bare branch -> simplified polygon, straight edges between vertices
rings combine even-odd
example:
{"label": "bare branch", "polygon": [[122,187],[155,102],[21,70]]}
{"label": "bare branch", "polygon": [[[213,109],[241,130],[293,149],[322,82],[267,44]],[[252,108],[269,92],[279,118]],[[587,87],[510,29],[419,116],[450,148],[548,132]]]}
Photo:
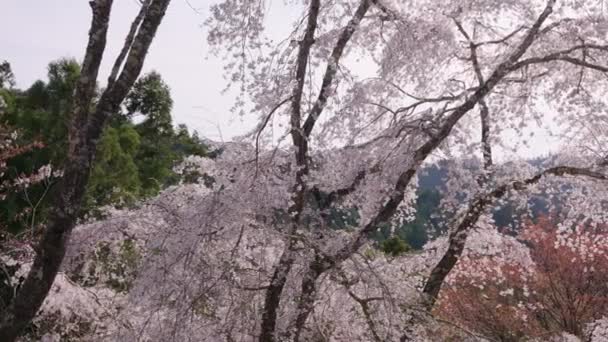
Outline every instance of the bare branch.
{"label": "bare branch", "polygon": [[575,65],[595,70],[600,71],[604,73],[608,73],[608,67],[587,62],[584,60],[572,57],[560,55],[554,54],[556,55],[548,55],[544,57],[534,57],[523,60],[517,63],[512,66],[512,70],[516,70],[530,65],[546,63],[554,61],[561,61],[569,63]]}
{"label": "bare branch", "polygon": [[375,323],[372,318],[371,309],[369,306],[369,302],[380,300],[384,300],[384,297],[378,297],[360,298],[356,295],[349,289],[348,292],[349,296],[356,302],[359,304],[363,313],[367,323],[371,331],[375,341],[380,342],[384,340],[379,336],[376,328]]}
{"label": "bare branch", "polygon": [[[485,184],[489,176],[488,172],[492,165],[492,151],[490,141],[489,108],[484,98],[480,98],[479,103],[480,108],[481,130],[481,134],[482,152],[484,164],[484,173],[480,179],[480,183]],[[453,19],[459,30],[468,41],[471,54],[470,58],[479,86],[482,87],[485,82],[477,54],[477,48],[481,45],[474,42],[468,34],[460,22],[455,18]],[[519,29],[511,33],[510,37],[519,31]],[[508,39],[508,35],[505,39]]]}
{"label": "bare branch", "polygon": [[316,199],[320,209],[323,210],[327,209],[334,203],[354,192],[365,178],[367,173],[365,170],[360,170],[357,174],[350,185],[347,187],[330,192],[324,199],[320,191],[316,186],[311,190]]}
{"label": "bare branch", "polygon": [[515,30],[510,33],[506,36],[500,39],[494,40],[485,41],[477,43],[476,42],[476,46],[492,45],[499,44],[504,44],[508,45],[507,41],[511,39],[520,32],[524,30],[525,28],[524,26],[520,26]]}
{"label": "bare branch", "polygon": [[270,112],[266,117],[260,126],[256,135],[255,144],[255,163],[256,169],[254,179],[257,178],[258,171],[259,149],[259,140],[262,133],[272,116],[279,108],[292,99],[292,97],[288,97],[288,98],[282,101],[272,108]]}
{"label": "bare branch", "polygon": [[381,18],[382,21],[391,21],[398,20],[399,18],[398,14],[393,11],[387,7],[379,0],[372,0],[372,3],[381,11],[383,15]]}

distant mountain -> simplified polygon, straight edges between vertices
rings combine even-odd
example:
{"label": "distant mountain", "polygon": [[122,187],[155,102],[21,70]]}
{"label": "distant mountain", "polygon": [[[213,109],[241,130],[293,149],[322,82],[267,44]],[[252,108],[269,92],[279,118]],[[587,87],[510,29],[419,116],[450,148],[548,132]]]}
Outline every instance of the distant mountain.
{"label": "distant mountain", "polygon": [[[418,178],[418,186],[417,213],[414,221],[401,225],[395,229],[395,234],[405,240],[412,248],[419,249],[430,239],[446,231],[452,217],[446,217],[440,211],[440,203],[446,188],[450,160],[424,167],[420,170]],[[515,233],[518,226],[518,220],[528,214],[518,210],[512,202],[507,202],[494,210],[493,217],[499,229],[506,232]],[[528,200],[531,211],[530,219],[534,220],[541,216],[549,213],[549,199],[539,196],[533,196]],[[526,160],[530,164],[537,167],[541,167],[549,163],[554,157],[545,157]],[[378,234],[377,238],[380,242],[389,237],[390,230],[386,229]],[[479,164],[473,162],[469,165]]]}

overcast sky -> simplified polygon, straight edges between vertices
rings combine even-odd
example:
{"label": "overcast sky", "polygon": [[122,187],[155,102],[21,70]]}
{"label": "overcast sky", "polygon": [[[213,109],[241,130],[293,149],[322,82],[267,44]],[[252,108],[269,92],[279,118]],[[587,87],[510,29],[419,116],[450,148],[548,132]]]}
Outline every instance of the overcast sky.
{"label": "overcast sky", "polygon": [[[152,46],[144,67],[144,72],[156,69],[171,87],[174,104],[173,116],[176,123],[184,123],[211,139],[219,140],[218,125],[225,140],[252,127],[250,122],[245,122],[229,113],[233,97],[220,94],[226,84],[222,76],[222,65],[220,60],[208,54],[205,29],[202,24],[208,11],[210,0],[173,0]],[[5,59],[10,62],[17,79],[18,88],[26,88],[38,79],[46,80],[46,67],[50,61],[63,57],[83,58],[91,16],[88,0],[1,0],[0,21],[0,60]],[[105,81],[132,20],[137,13],[139,6],[137,0],[114,0],[106,52],[99,80]],[[287,9],[279,8],[281,12]]]}
{"label": "overcast sky", "polygon": [[[206,43],[206,31],[203,25],[211,0],[173,0],[147,58],[144,71],[157,70],[171,87],[174,104],[173,116],[176,123],[185,123],[192,129],[198,130],[202,136],[215,140],[227,140],[252,128],[254,123],[233,115],[229,111],[234,97],[220,93],[226,84],[222,76],[222,61],[210,55]],[[38,79],[46,79],[46,67],[50,61],[63,57],[74,57],[81,61],[84,54],[91,14],[87,0],[2,0],[0,15],[0,60],[5,59],[11,62],[19,87],[26,88]],[[139,7],[137,0],[115,0],[111,18],[107,48],[100,76],[100,81],[105,81],[115,58],[123,44],[127,30]],[[282,1],[274,1],[269,11],[270,33],[278,38],[289,29],[292,21],[299,14],[296,6],[284,6]],[[530,139],[531,147],[518,150],[517,154],[529,156],[541,155],[555,149],[555,140],[547,143],[548,136],[540,131],[535,137]]]}

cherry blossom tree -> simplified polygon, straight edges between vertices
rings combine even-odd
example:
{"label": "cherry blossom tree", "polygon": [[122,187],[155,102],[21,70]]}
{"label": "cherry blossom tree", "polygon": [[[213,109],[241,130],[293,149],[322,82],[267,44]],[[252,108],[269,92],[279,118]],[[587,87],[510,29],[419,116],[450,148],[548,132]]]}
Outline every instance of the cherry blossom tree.
{"label": "cherry blossom tree", "polygon": [[[292,152],[294,158],[290,165],[292,181],[288,228],[280,228],[285,234],[285,246],[266,288],[259,339],[268,342],[282,335],[298,340],[315,303],[318,279],[350,258],[365,245],[372,233],[404,211],[415,187],[414,177],[420,166],[436,153],[472,153],[473,114],[479,109],[485,173],[478,186],[488,188],[469,208],[477,214],[466,214],[462,225],[471,226],[485,207],[487,199],[499,197],[509,189],[519,189],[536,182],[546,174],[575,174],[604,179],[604,175],[581,165],[562,165],[514,180],[488,179],[494,173],[490,145],[511,128],[519,130],[548,114],[541,107],[550,101],[559,106],[566,95],[577,97],[576,90],[595,81],[604,82],[606,50],[602,36],[604,24],[598,8],[579,2],[495,2],[491,1],[438,4],[424,1],[407,2],[369,1],[338,3],[308,2],[291,35],[276,46],[264,39],[264,2],[226,1],[213,7],[209,43],[233,57],[225,67],[235,84],[240,84],[243,96],[237,106],[261,114],[260,125],[253,134],[256,144],[255,169],[274,161],[260,156],[259,146],[266,127],[286,127],[283,135],[267,141]],[[329,207],[355,205],[361,217],[350,234],[333,238],[317,233],[304,217],[321,217]],[[301,287],[296,293],[297,303],[286,303],[285,287],[293,273],[294,263],[308,264],[300,277]],[[372,77],[358,77],[356,58],[374,61],[379,71]],[[592,110],[590,102],[578,101],[579,109]],[[288,325],[276,327],[279,314]],[[437,275],[434,271],[429,284],[437,283]],[[450,268],[442,264],[437,267],[448,273]],[[282,139],[291,136],[291,145]],[[457,228],[453,236],[462,236]]]}

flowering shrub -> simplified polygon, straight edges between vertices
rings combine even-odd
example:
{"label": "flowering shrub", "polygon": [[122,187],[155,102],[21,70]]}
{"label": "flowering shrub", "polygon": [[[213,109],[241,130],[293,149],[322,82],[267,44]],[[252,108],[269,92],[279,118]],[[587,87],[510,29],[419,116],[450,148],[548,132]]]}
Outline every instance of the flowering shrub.
{"label": "flowering shrub", "polygon": [[[9,171],[8,163],[10,159],[28,152],[34,149],[43,147],[42,143],[36,141],[25,145],[20,145],[17,141],[19,133],[11,129],[0,124],[0,201],[4,200],[10,191],[12,191],[16,188],[26,188],[31,184],[40,182],[52,175],[53,171],[49,165],[44,166],[30,174],[22,174],[12,175]],[[3,228],[1,224],[0,222],[0,228]]]}
{"label": "flowering shrub", "polygon": [[571,228],[557,228],[548,219],[540,219],[539,223],[526,225],[519,237],[519,249],[528,251],[531,265],[523,258],[508,258],[512,250],[490,255],[471,254],[461,259],[441,293],[437,312],[443,317],[489,337],[505,341],[516,341],[525,336],[545,336],[558,332],[564,332],[581,337],[594,332],[586,330],[588,326],[608,313],[608,231],[602,226],[581,225]]}

